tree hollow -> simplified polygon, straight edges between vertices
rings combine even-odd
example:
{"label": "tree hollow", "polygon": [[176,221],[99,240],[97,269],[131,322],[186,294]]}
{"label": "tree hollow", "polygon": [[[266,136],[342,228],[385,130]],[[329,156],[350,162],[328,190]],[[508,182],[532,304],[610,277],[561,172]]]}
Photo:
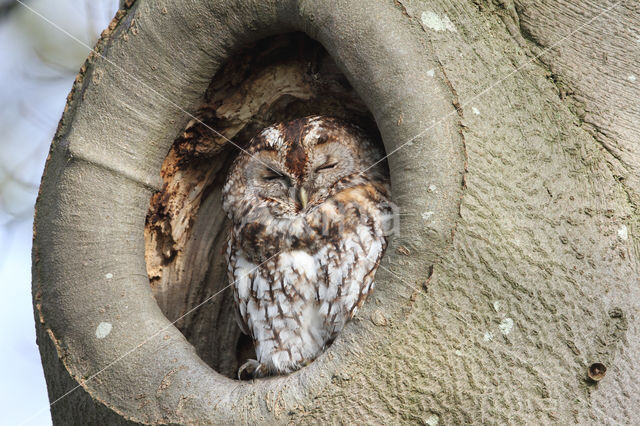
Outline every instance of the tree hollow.
{"label": "tree hollow", "polygon": [[381,143],[373,116],[324,48],[317,42],[300,32],[269,37],[254,43],[233,56],[217,73],[208,88],[203,102],[180,136],[174,142],[162,166],[163,188],[152,196],[145,226],[145,260],[153,294],[166,317],[181,331],[206,363],[225,376],[235,378],[238,367],[255,355],[250,337],[242,334],[235,320],[233,294],[226,272],[226,253],[230,224],[221,208],[221,192],[230,164],[241,149],[246,149],[252,137],[263,128],[277,122],[312,115],[334,116],[359,125]]}

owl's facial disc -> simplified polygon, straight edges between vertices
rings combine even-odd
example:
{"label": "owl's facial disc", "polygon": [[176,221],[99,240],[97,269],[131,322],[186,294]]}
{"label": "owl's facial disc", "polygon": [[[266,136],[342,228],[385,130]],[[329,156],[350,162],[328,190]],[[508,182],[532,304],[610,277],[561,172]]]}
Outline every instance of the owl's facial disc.
{"label": "owl's facial disc", "polygon": [[257,135],[252,142],[252,155],[246,159],[241,169],[246,187],[245,195],[251,198],[254,206],[276,217],[292,217],[310,213],[339,193],[365,181],[366,177],[357,178],[358,172],[372,163],[373,150],[367,138],[361,130],[327,117],[308,117],[285,123],[279,123],[267,128]]}

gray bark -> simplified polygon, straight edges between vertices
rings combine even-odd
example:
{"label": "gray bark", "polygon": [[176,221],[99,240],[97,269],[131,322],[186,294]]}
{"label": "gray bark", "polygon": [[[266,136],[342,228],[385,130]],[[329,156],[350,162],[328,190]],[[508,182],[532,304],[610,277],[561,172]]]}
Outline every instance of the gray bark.
{"label": "gray bark", "polygon": [[[95,48],[80,72],[52,145],[37,204],[33,256],[33,290],[37,332],[55,423],[385,422],[460,423],[639,423],[640,389],[635,371],[640,364],[639,217],[640,13],[635,2],[510,1],[298,1],[219,0],[167,3],[138,0],[118,14]],[[302,101],[291,111],[271,96],[254,96],[261,80],[253,74],[232,85],[222,67],[237,63],[238,50],[266,37],[293,31],[301,31],[321,44],[355,90],[337,90],[318,102],[326,87],[304,84],[304,70],[293,63],[288,77],[269,86],[276,95],[313,100],[319,110],[366,121],[373,116],[388,154],[394,200],[401,209],[401,229],[391,242],[378,273],[375,295],[327,352],[309,366],[292,375],[242,383],[228,378],[238,362],[233,346],[240,336],[230,320],[228,292],[175,323],[171,323],[226,286],[221,252],[227,229],[219,207],[219,181],[231,151],[215,136],[182,146],[193,114],[203,115],[203,104],[218,96],[215,123],[225,136],[243,141],[263,121],[305,111]],[[599,383],[588,379],[586,370],[597,361],[608,367]],[[264,72],[281,77],[287,68],[280,62]],[[341,74],[328,69],[318,74],[336,82]],[[260,106],[246,114],[243,105]]]}

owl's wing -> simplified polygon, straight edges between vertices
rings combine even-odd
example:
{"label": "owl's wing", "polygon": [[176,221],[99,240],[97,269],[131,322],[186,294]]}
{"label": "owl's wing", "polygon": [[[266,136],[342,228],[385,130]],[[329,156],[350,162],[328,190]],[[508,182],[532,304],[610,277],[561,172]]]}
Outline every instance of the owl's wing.
{"label": "owl's wing", "polygon": [[248,283],[251,279],[250,277],[253,265],[245,259],[243,253],[234,246],[233,238],[229,240],[228,253],[228,279],[233,291],[235,320],[243,333],[252,337],[249,331],[246,306],[247,302],[247,289]]}
{"label": "owl's wing", "polygon": [[245,335],[250,335],[249,330],[248,332],[248,327],[241,313],[240,309],[240,305],[236,300],[236,303],[234,303],[235,318],[237,323],[241,330]]}
{"label": "owl's wing", "polygon": [[386,239],[382,236],[377,235],[371,227],[361,225],[353,232],[346,232],[341,243],[340,250],[327,252],[328,260],[326,270],[326,287],[321,286],[319,294],[322,303],[321,314],[326,315],[325,323],[331,339],[335,338],[345,325],[355,314],[365,301],[375,285],[374,280],[375,274],[385,249]]}

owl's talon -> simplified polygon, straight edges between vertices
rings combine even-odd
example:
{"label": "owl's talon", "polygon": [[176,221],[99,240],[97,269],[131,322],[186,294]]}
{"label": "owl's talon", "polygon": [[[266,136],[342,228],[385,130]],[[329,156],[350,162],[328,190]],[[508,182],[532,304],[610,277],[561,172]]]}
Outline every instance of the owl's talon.
{"label": "owl's talon", "polygon": [[266,374],[266,370],[263,364],[254,359],[250,359],[242,365],[238,370],[238,380],[249,380],[264,377]]}

